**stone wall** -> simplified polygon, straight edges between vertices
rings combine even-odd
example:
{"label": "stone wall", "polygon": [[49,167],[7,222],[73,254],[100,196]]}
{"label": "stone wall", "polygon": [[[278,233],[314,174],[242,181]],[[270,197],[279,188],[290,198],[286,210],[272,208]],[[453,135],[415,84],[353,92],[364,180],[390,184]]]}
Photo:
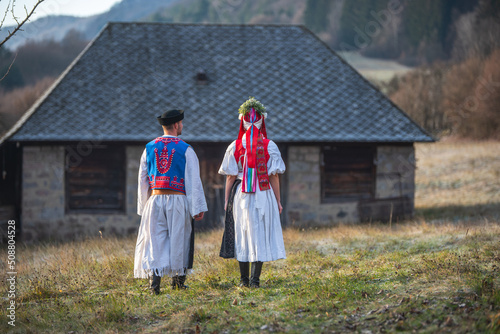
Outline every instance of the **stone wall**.
{"label": "stone wall", "polygon": [[71,240],[83,237],[100,235],[99,230],[104,235],[124,235],[136,233],[141,219],[136,212],[137,190],[137,179],[139,164],[139,160],[143,150],[143,146],[130,146],[126,148],[127,161],[126,172],[126,209],[124,213],[116,214],[66,214],[65,209],[65,190],[64,186],[65,172],[65,153],[64,146],[24,146],[23,151],[22,199],[22,210],[21,219],[23,240],[27,241],[42,240]]}
{"label": "stone wall", "polygon": [[287,206],[288,222],[289,226],[311,226],[330,225],[334,223],[345,222],[355,222],[359,220],[358,215],[357,202],[327,203],[321,203],[320,184],[321,180],[320,165],[321,150],[319,146],[290,146],[288,150],[288,164],[286,174],[288,178],[288,193]]}
{"label": "stone wall", "polygon": [[[63,146],[24,146],[23,151],[22,206],[21,220],[24,240],[75,239],[86,236],[98,236],[100,231],[105,235],[119,235],[136,234],[141,218],[136,214],[137,188],[137,177],[140,157],[143,150],[143,146],[127,146],[126,151],[127,158],[126,187],[126,210],[122,214],[66,214],[65,209],[64,167],[65,151]],[[289,226],[317,226],[359,222],[361,218],[360,213],[360,205],[357,201],[334,203],[321,203],[321,177],[320,168],[321,150],[320,146],[288,146],[288,163],[286,175],[288,184],[287,202],[287,221]],[[386,214],[380,207],[393,205],[391,200],[404,197],[409,199],[405,209],[413,213],[414,197],[415,160],[413,146],[378,146],[376,162],[377,173],[374,199],[367,208]]]}
{"label": "stone wall", "polygon": [[377,167],[376,190],[376,199],[400,197],[407,196],[413,201],[415,189],[415,156],[413,146],[379,146],[377,149]]}
{"label": "stone wall", "polygon": [[[415,204],[415,170],[416,166],[415,157],[415,151],[412,144],[407,146],[379,146],[377,149],[377,174],[375,192],[375,198],[377,202],[369,205],[373,208],[373,216],[378,219],[383,219],[389,211],[389,217],[384,220],[395,220],[407,218],[413,216]],[[370,217],[365,218],[370,220]]]}
{"label": "stone wall", "polygon": [[331,203],[321,203],[321,175],[320,168],[321,146],[289,146],[288,151],[288,163],[286,175],[288,179],[287,218],[288,226],[319,226],[358,222],[363,219],[370,219],[366,215],[372,212],[376,219],[388,220],[396,208],[403,210],[410,216],[413,212],[415,187],[414,183],[415,173],[415,162],[413,145],[404,146],[377,146],[375,197],[362,203],[358,201]]}

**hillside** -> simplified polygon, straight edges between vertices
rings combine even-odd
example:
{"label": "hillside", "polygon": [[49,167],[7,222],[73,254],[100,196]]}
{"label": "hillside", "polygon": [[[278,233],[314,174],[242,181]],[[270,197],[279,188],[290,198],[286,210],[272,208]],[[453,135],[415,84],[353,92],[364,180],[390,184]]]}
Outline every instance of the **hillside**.
{"label": "hillside", "polygon": [[[109,11],[102,14],[86,17],[62,16],[48,16],[29,23],[23,26],[23,31],[18,32],[15,36],[4,45],[11,50],[16,49],[28,41],[32,41],[53,40],[58,41],[62,40],[69,31],[74,30],[81,32],[88,40],[94,38],[107,22],[126,21],[139,21],[144,18],[163,8],[167,7],[171,4],[181,0],[149,0],[146,2],[138,0],[124,0],[112,7]],[[0,38],[4,38],[9,30],[14,27],[6,26],[0,32]],[[47,5],[43,3],[41,6]]]}
{"label": "hillside", "polygon": [[[114,6],[106,13],[86,18],[64,17],[48,17],[27,24],[21,33],[6,46],[13,50],[29,39],[39,40],[52,38],[59,41],[70,29],[80,30],[89,40],[109,21],[144,21],[167,22],[252,24],[304,24],[314,32],[332,48],[339,51],[356,51],[367,57],[396,60],[409,66],[432,63],[437,60],[462,59],[472,51],[481,53],[488,52],[488,47],[500,46],[500,2],[493,0],[423,0],[418,2],[407,0],[396,1],[390,0],[256,0],[252,1],[234,0],[229,1],[211,0],[153,0],[145,2],[138,0],[124,0]],[[0,38],[10,27],[6,27],[0,33]]]}
{"label": "hillside", "polygon": [[363,56],[358,52],[347,52],[339,51],[338,54],[366,78],[380,88],[384,89],[383,83],[388,83],[395,75],[402,75],[412,70],[413,68],[399,64],[399,63],[393,60],[387,60],[367,57]]}
{"label": "hillside", "polygon": [[495,0],[423,0],[418,2],[406,0],[399,1],[383,0],[339,0],[335,1],[323,0],[266,0],[221,2],[216,0],[191,0],[173,4],[169,8],[160,10],[149,17],[151,21],[166,22],[257,24],[304,24],[315,33],[332,48],[338,51],[356,51],[367,57],[396,60],[410,66],[432,63],[437,60],[459,59],[467,56],[469,49],[476,47],[478,52],[485,52],[484,47],[499,45],[498,36],[500,3]]}

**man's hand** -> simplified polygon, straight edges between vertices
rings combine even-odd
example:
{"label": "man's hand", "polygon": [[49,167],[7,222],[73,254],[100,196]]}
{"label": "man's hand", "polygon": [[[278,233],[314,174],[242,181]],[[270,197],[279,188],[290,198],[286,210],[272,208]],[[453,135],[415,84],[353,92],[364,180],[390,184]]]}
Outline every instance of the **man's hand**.
{"label": "man's hand", "polygon": [[200,214],[194,216],[194,219],[197,221],[202,220],[204,216],[204,212],[203,212],[199,213]]}

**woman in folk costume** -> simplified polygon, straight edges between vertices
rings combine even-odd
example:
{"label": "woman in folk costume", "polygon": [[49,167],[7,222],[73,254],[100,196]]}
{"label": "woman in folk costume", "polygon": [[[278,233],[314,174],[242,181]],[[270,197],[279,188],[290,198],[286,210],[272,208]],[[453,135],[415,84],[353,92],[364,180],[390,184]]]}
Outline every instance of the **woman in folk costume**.
{"label": "woman in folk costume", "polygon": [[[240,128],[238,139],[232,142],[227,149],[218,174],[226,175],[225,202],[225,227],[220,254],[224,258],[236,258],[239,262],[241,279],[240,286],[245,287],[260,287],[260,276],[263,262],[272,261],[286,258],[285,250],[280,220],[281,206],[278,174],[285,173],[285,165],[277,145],[271,140],[267,139],[265,124],[266,113],[263,105],[253,97],[239,107],[240,119]],[[252,262],[250,279],[249,280],[250,264]]]}

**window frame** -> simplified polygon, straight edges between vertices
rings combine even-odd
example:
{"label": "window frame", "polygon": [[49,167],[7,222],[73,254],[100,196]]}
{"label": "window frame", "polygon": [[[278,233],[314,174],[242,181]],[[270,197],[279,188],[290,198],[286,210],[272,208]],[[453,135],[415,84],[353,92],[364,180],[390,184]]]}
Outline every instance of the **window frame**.
{"label": "window frame", "polygon": [[[126,146],[118,144],[96,144],[86,141],[73,144],[65,145],[65,154],[64,158],[65,170],[65,192],[64,196],[65,200],[65,214],[90,214],[94,215],[105,214],[126,214],[127,180],[127,165]],[[111,153],[120,160],[110,159],[105,161],[113,161],[112,166],[104,164],[100,165],[106,167],[106,174],[112,173],[117,170],[119,180],[119,184],[114,191],[119,191],[122,195],[117,197],[116,208],[107,208],[95,206],[93,207],[88,206],[80,208],[74,208],[71,204],[74,199],[70,188],[75,186],[71,179],[71,175],[72,169],[82,167],[87,162],[108,156]],[[114,188],[108,182],[101,187],[104,189]],[[75,159],[75,166],[70,166],[70,158]],[[96,152],[100,150],[99,155],[96,157]],[[105,177],[100,179],[105,181]],[[120,153],[116,154],[117,150]]]}
{"label": "window frame", "polygon": [[[357,202],[363,200],[371,200],[375,198],[376,188],[376,172],[377,174],[376,161],[377,147],[374,145],[365,145],[359,144],[347,145],[325,144],[321,146],[320,179],[320,200],[322,204],[349,202]],[[325,188],[326,184],[327,172],[325,166],[325,151],[329,150],[332,148],[339,148],[343,150],[355,150],[358,148],[369,151],[371,155],[370,159],[371,163],[369,175],[371,183],[369,193],[364,194],[360,193],[350,194],[342,194],[326,196],[326,192]]]}

